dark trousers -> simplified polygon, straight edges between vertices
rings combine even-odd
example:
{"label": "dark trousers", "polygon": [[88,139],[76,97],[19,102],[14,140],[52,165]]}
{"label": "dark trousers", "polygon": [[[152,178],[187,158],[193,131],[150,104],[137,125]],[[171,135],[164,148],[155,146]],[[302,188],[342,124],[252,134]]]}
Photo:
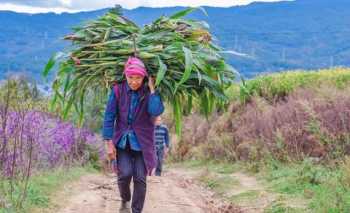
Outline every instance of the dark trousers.
{"label": "dark trousers", "polygon": [[130,183],[133,178],[134,188],[132,196],[132,201],[131,208],[133,213],[138,213],[142,212],[144,204],[146,193],[146,170],[144,161],[143,156],[141,151],[134,151],[130,149],[129,143],[127,143],[126,149],[122,149],[118,148],[117,154],[118,166],[118,186],[121,198],[123,202],[131,201]]}
{"label": "dark trousers", "polygon": [[156,149],[157,159],[157,166],[155,171],[155,175],[157,176],[161,176],[163,162],[164,154],[164,147],[160,147],[162,148],[158,148]]}

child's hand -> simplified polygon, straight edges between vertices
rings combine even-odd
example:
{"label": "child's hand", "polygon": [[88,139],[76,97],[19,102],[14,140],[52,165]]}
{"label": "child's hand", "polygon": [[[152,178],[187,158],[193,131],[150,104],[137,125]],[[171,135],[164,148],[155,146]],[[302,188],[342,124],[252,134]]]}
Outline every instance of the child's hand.
{"label": "child's hand", "polygon": [[169,152],[169,148],[167,147],[165,147],[164,150],[164,159],[167,158]]}

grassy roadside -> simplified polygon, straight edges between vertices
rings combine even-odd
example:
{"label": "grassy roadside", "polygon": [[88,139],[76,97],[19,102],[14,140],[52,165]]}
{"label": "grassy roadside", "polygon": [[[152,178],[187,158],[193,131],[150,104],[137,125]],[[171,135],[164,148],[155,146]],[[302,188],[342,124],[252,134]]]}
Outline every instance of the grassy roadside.
{"label": "grassy roadside", "polygon": [[258,96],[263,97],[268,100],[273,100],[273,99],[282,97],[290,94],[294,91],[299,88],[318,88],[325,85],[339,89],[343,89],[347,87],[350,80],[350,68],[335,68],[333,69],[326,69],[311,71],[297,70],[281,72],[282,73],[274,73],[266,75],[258,76],[256,78],[246,81],[242,88],[241,86],[235,84],[230,87],[226,92],[229,98],[233,101],[241,99],[241,100],[246,100],[250,98],[250,96]]}
{"label": "grassy roadside", "polygon": [[349,91],[350,73],[348,68],[337,68],[317,71],[294,71],[258,76],[241,84],[232,85],[226,92],[231,101],[228,110],[220,113],[207,120],[194,113],[186,117],[181,140],[172,146],[177,149],[172,153],[174,160],[200,159],[215,160],[217,162],[199,161],[185,161],[182,166],[187,167],[190,171],[198,170],[198,180],[225,199],[246,208],[262,209],[267,212],[350,212],[350,139],[349,135],[350,101]]}
{"label": "grassy roadside", "polygon": [[[19,212],[23,213],[30,212],[40,212],[40,209],[44,209],[50,207],[51,203],[52,196],[64,186],[65,184],[78,179],[82,176],[86,174],[95,172],[97,171],[90,166],[84,167],[73,167],[69,169],[65,168],[59,168],[54,170],[42,172],[38,174],[31,177],[28,187],[27,198],[24,203],[23,208],[19,209],[12,208],[8,205],[7,208],[0,208],[0,213],[12,213]],[[6,190],[9,186],[9,184],[4,181],[5,191],[10,191]],[[18,197],[18,194],[16,194],[16,189],[15,187],[14,197]],[[7,197],[5,194],[5,198]]]}
{"label": "grassy roadside", "polygon": [[203,161],[188,161],[181,163],[175,163],[171,166],[178,166],[197,171],[199,175],[195,178],[216,194],[224,199],[248,210],[257,209],[261,211],[270,213],[285,212],[350,212],[350,172],[350,160],[348,159],[335,167],[328,167],[319,165],[315,165],[310,161],[305,160],[304,162],[284,164],[276,161],[271,161],[259,166],[259,171],[256,173],[256,165],[245,163],[230,163]]}

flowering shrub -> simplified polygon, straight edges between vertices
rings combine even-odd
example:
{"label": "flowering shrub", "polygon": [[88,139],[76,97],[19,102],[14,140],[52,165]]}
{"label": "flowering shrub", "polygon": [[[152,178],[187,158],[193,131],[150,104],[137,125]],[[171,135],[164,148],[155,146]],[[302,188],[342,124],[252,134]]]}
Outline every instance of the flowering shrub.
{"label": "flowering shrub", "polygon": [[28,165],[29,154],[31,154],[33,168],[52,168],[67,165],[78,161],[83,164],[89,158],[84,155],[88,154],[82,149],[87,146],[92,147],[102,155],[103,155],[100,139],[87,129],[79,129],[74,127],[71,123],[62,121],[58,118],[54,117],[47,113],[38,111],[28,111],[23,114],[16,112],[9,112],[6,120],[5,131],[0,132],[3,144],[6,140],[7,146],[2,145],[3,148],[1,153],[2,161],[4,165],[2,169],[3,175],[9,176],[14,170],[21,171]]}
{"label": "flowering shrub", "polygon": [[26,197],[30,176],[41,171],[61,167],[70,167],[74,165],[82,165],[92,160],[97,162],[99,156],[104,157],[104,149],[102,139],[87,128],[76,128],[72,122],[64,121],[54,114],[48,111],[48,101],[43,97],[38,97],[38,91],[28,83],[20,79],[11,79],[1,84],[0,85],[0,208],[4,205],[11,209],[20,209]]}

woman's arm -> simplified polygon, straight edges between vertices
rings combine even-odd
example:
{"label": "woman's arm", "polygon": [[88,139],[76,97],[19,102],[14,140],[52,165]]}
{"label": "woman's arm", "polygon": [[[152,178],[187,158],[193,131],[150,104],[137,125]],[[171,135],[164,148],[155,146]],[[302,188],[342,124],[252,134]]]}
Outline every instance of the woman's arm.
{"label": "woman's arm", "polygon": [[154,92],[156,93],[151,94],[149,99],[148,106],[148,113],[152,116],[157,116],[161,115],[164,111],[164,106],[160,96],[158,92]]}
{"label": "woman's arm", "polygon": [[155,89],[154,84],[154,79],[153,77],[149,77],[148,81],[148,85],[150,90],[150,95],[148,105],[148,113],[152,116],[157,116],[161,115],[164,111],[164,107],[163,103],[159,94]]}
{"label": "woman's arm", "polygon": [[104,116],[103,129],[103,136],[104,140],[111,140],[113,136],[115,120],[118,112],[117,100],[113,90],[113,88],[110,93],[109,98],[107,103],[105,112]]}
{"label": "woman's arm", "polygon": [[118,110],[117,105],[117,101],[113,88],[110,93],[109,97],[104,116],[103,129],[103,137],[106,143],[106,150],[108,159],[111,161],[116,159],[116,149],[114,145],[112,140],[114,128],[115,120]]}

